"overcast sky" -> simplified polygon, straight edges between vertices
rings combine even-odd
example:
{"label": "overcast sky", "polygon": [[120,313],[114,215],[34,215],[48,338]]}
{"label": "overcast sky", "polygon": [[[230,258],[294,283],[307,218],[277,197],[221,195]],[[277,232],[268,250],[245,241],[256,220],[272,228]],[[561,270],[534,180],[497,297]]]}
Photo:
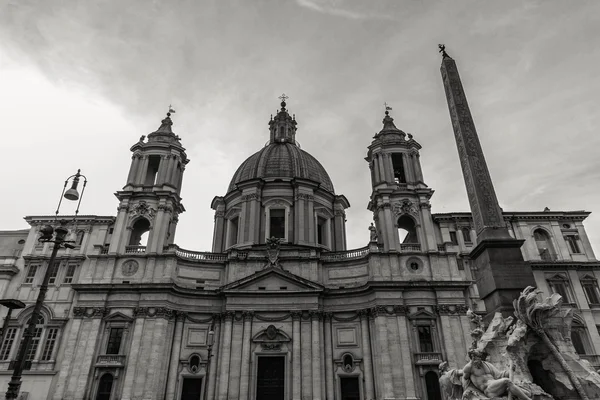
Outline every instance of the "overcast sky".
{"label": "overcast sky", "polygon": [[[187,212],[181,216],[175,242],[185,249],[210,251],[213,228],[212,197],[224,195],[234,171],[244,159],[260,149],[268,139],[268,117],[277,110],[280,93],[289,95],[288,107],[298,121],[297,138],[303,149],[315,156],[329,172],[337,193],[346,195],[352,206],[347,212],[348,248],[362,247],[368,242],[371,214],[366,208],[371,190],[368,165],[363,158],[375,132],[380,130],[385,101],[392,106],[396,125],[422,144],[421,159],[426,183],[437,192],[432,199],[433,212],[468,211],[468,204],[439,70],[438,43],[444,43],[458,65],[501,206],[507,211],[578,210],[600,211],[599,105],[600,101],[600,1],[418,1],[380,0],[180,1],[112,0],[100,1],[0,0],[0,118],[2,126],[0,229],[25,229],[24,215],[53,214],[65,178],[80,168],[89,180],[81,214],[116,215],[117,200],[112,194],[124,186],[130,163],[129,147],[141,137],[157,129],[170,103],[175,109],[173,131],[180,136],[191,160],[186,169],[182,194]],[[593,213],[585,225],[596,250],[600,239],[600,217]]]}

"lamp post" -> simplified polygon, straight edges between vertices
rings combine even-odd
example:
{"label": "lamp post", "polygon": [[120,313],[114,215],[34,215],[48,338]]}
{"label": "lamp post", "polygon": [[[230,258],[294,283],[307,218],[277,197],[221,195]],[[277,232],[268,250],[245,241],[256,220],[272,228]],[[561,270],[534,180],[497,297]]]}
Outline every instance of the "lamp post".
{"label": "lamp post", "polygon": [[[29,323],[23,335],[22,344],[14,364],[13,374],[9,383],[5,398],[10,400],[18,398],[21,385],[21,377],[26,361],[26,355],[30,349],[35,330],[41,311],[47,290],[52,268],[58,251],[61,247],[70,248],[75,248],[71,243],[74,241],[67,240],[68,230],[65,226],[68,222],[62,219],[59,226],[55,227],[47,225],[40,229],[41,236],[37,239],[41,242],[50,242],[54,243],[53,249],[46,269],[42,283],[39,289],[39,293],[30,318]],[[75,214],[75,219],[79,211],[79,207],[87,182],[87,178],[81,174],[79,169],[76,174],[69,177],[65,182],[55,215],[55,224],[57,220],[63,196],[68,200],[75,201],[79,200]],[[78,183],[82,176],[84,179],[81,196],[77,190]],[[70,189],[66,190],[67,184],[71,179],[72,185]]]}
{"label": "lamp post", "polygon": [[214,342],[214,318],[208,333],[207,342],[207,349],[208,353],[207,358],[207,362],[204,386],[204,394],[203,399],[207,399],[208,382],[212,355],[212,349]]}

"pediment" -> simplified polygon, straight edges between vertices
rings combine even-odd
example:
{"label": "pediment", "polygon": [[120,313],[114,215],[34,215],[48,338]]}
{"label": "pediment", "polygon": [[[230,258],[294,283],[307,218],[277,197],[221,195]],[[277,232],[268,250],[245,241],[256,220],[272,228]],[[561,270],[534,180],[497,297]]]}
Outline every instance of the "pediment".
{"label": "pediment", "polygon": [[298,276],[277,267],[270,267],[234,282],[225,285],[222,289],[223,292],[258,292],[266,294],[271,293],[294,292],[318,292],[323,290],[323,286],[307,279]]}
{"label": "pediment", "polygon": [[436,318],[435,314],[424,309],[421,309],[416,312],[408,316],[409,319],[434,319]]}
{"label": "pediment", "polygon": [[115,312],[104,318],[105,321],[110,322],[131,322],[134,320],[133,319],[120,312]]}

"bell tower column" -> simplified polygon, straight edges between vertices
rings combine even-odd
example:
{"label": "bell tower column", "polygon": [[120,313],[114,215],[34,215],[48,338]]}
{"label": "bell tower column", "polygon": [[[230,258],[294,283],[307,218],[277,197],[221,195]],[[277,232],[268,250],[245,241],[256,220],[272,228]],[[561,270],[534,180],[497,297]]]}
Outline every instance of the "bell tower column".
{"label": "bell tower column", "polygon": [[535,286],[535,281],[531,269],[524,261],[520,248],[525,241],[514,239],[510,236],[499,205],[466,97],[455,62],[445,51],[445,46],[439,45],[442,56],[441,72],[462,170],[477,237],[477,244],[470,255],[478,270],[476,280],[481,298],[484,300],[488,313],[487,318],[491,319],[496,311],[512,315],[513,309],[512,301],[519,296],[519,292],[528,286]]}
{"label": "bell tower column", "polygon": [[121,202],[109,248],[109,254],[128,253],[138,253],[161,254],[165,246],[173,242],[178,215],[185,211],[179,194],[181,189],[183,168],[189,161],[180,142],[180,138],[172,132],[171,127],[173,123],[170,117],[172,110],[170,110],[158,130],[140,138],[138,142],[130,148],[133,153],[132,162],[125,187],[115,195]]}

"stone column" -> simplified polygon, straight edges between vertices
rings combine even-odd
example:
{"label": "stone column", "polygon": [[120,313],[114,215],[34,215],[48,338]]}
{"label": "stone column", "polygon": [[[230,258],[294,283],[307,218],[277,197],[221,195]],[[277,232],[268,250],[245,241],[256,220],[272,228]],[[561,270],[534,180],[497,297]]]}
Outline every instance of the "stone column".
{"label": "stone column", "polygon": [[312,400],[321,400],[321,364],[320,359],[321,355],[319,351],[320,347],[320,334],[319,334],[321,314],[318,312],[311,312],[311,325],[312,329],[311,334],[312,341],[311,342],[312,380]]}
{"label": "stone column", "polygon": [[173,170],[175,167],[176,159],[175,161],[175,156],[171,155],[167,155],[168,162],[163,182],[161,183],[165,184],[169,184],[172,185],[172,183],[171,178],[173,174]]}
{"label": "stone column", "polygon": [[345,250],[344,224],[345,217],[345,213],[343,209],[338,209],[334,211],[334,242],[332,250],[335,251],[341,251]]}
{"label": "stone column", "polygon": [[224,214],[223,210],[218,209],[215,213],[214,218],[214,226],[213,237],[212,252],[222,252],[224,249],[224,239],[225,241],[224,235],[225,225]]}
{"label": "stone column", "polygon": [[413,365],[412,354],[410,344],[410,334],[408,330],[405,313],[407,310],[405,306],[395,306],[397,316],[396,316],[398,328],[400,345],[400,352],[402,356],[402,366],[404,370],[404,388],[407,399],[416,399],[415,382],[413,374]]}
{"label": "stone column", "polygon": [[379,165],[378,158],[378,154],[374,154],[372,162],[373,166],[373,173],[374,177],[373,186],[381,182],[381,178]]}
{"label": "stone column", "polygon": [[72,370],[75,366],[73,365],[74,357],[76,351],[79,333],[81,325],[82,319],[78,318],[73,318],[68,330],[65,330],[65,334],[66,340],[61,340],[61,345],[64,346],[64,353],[58,371],[58,377],[56,387],[53,396],[53,400],[59,400],[63,399],[67,384]]}
{"label": "stone column", "polygon": [[435,233],[434,226],[431,214],[431,204],[427,203],[421,203],[420,205],[421,215],[423,220],[424,230],[424,235],[427,243],[425,243],[427,251],[437,251],[437,245]]}
{"label": "stone column", "polygon": [[293,340],[292,349],[292,400],[301,400],[302,396],[301,389],[302,378],[301,349],[301,312],[296,311],[292,313],[293,326],[292,331],[293,331],[292,342]]}
{"label": "stone column", "polygon": [[243,315],[244,320],[243,329],[242,360],[241,358],[240,387],[240,391],[239,400],[247,400],[249,396],[250,365],[252,330],[252,322],[253,312],[244,312]]}
{"label": "stone column", "polygon": [[224,315],[224,319],[223,342],[220,351],[221,353],[219,357],[222,364],[220,370],[220,374],[218,396],[218,400],[226,400],[229,385],[231,345],[231,340],[232,326],[234,314],[233,312],[226,312]]}
{"label": "stone column", "polygon": [[132,395],[134,380],[136,373],[138,357],[140,356],[141,341],[145,320],[145,314],[139,313],[134,309],[134,314],[136,317],[133,333],[132,343],[130,349],[128,359],[128,365],[125,376],[123,390],[121,398],[123,400],[131,399]]}
{"label": "stone column", "polygon": [[334,399],[334,380],[333,369],[332,338],[332,313],[324,313],[324,331],[325,353],[325,362],[326,392],[326,399]]}
{"label": "stone column", "polygon": [[214,332],[214,338],[215,342],[213,346],[209,367],[208,376],[207,398],[203,400],[214,400],[215,396],[215,392],[217,380],[217,374],[219,365],[218,362],[219,358],[214,356],[215,350],[215,345],[219,349],[218,353],[220,354],[220,345],[221,347],[220,333],[221,329],[220,316],[217,314],[212,316],[215,323]]}
{"label": "stone column", "polygon": [[306,196],[308,208],[308,220],[309,224],[308,229],[308,242],[312,245],[316,244],[316,228],[314,208],[314,195],[310,194]]}
{"label": "stone column", "polygon": [[414,153],[413,156],[415,170],[416,178],[417,181],[424,183],[424,179],[420,163],[420,157],[419,153]]}
{"label": "stone column", "polygon": [[409,183],[413,183],[415,180],[413,172],[413,169],[410,160],[410,154],[406,153],[403,153],[402,161],[405,172],[406,182]]}
{"label": "stone column", "polygon": [[382,156],[383,168],[386,182],[391,183],[395,182],[394,181],[393,168],[392,163],[390,159],[391,155],[388,153],[383,153]]}
{"label": "stone column", "polygon": [[126,228],[127,221],[128,205],[121,203],[118,208],[118,212],[113,232],[109,246],[109,253],[116,253],[124,250],[125,244]]}
{"label": "stone column", "polygon": [[185,313],[178,313],[175,324],[173,344],[170,358],[170,362],[167,381],[167,388],[166,399],[175,399],[175,394],[177,379],[181,347],[183,336],[182,336],[185,317]]}
{"label": "stone column", "polygon": [[130,169],[127,180],[127,184],[131,184],[135,183],[135,179],[139,162],[139,156],[134,154],[132,157],[132,161]]}
{"label": "stone column", "polygon": [[373,373],[371,349],[368,319],[368,314],[366,310],[360,310],[359,313],[361,327],[362,347],[363,355],[364,381],[365,387],[366,400],[374,400],[375,398],[373,377]]}
{"label": "stone column", "polygon": [[146,171],[147,173],[149,159],[147,155],[142,156],[139,163],[139,167],[137,177],[137,183],[144,185],[145,183]]}
{"label": "stone column", "polygon": [[381,390],[384,398],[393,398],[394,396],[391,368],[391,360],[388,347],[387,326],[387,312],[383,306],[379,306],[374,309],[375,323],[375,328],[379,349],[380,347],[380,360],[382,384]]}

